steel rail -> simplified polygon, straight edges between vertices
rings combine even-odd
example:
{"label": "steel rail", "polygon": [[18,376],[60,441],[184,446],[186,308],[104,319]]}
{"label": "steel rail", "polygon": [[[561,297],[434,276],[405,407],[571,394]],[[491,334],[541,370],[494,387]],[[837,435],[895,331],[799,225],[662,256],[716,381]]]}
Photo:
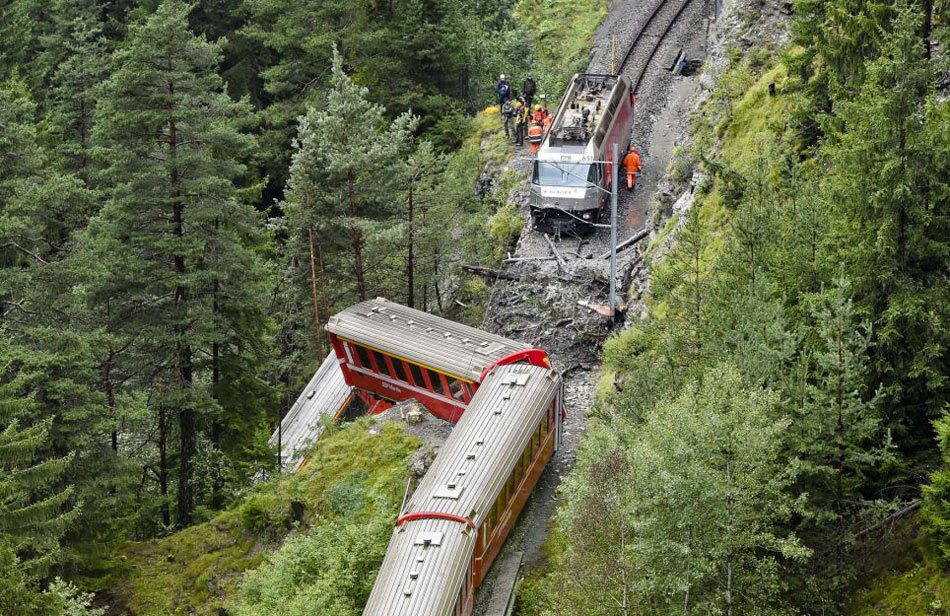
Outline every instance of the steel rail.
{"label": "steel rail", "polygon": [[[666,37],[673,25],[679,18],[687,6],[691,4],[692,0],[684,0],[676,13],[656,39],[648,56],[639,69],[636,79],[632,81],[632,91],[636,93],[648,67],[654,58],[660,45]],[[661,0],[654,9],[647,21],[643,23],[637,32],[620,65],[621,69],[626,66],[641,40],[645,40],[644,34],[653,23],[661,11],[668,5],[670,0]]]}

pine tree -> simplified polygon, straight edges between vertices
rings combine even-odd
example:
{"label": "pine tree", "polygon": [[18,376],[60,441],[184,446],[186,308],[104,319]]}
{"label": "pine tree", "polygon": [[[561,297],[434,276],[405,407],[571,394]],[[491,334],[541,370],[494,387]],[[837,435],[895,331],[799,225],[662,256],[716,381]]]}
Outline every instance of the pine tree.
{"label": "pine tree", "polygon": [[0,341],[0,566],[0,598],[5,611],[14,614],[52,613],[49,601],[38,594],[38,585],[60,558],[60,542],[79,511],[72,501],[73,491],[68,487],[59,487],[71,460],[71,455],[43,458],[40,454],[49,444],[49,431],[53,418],[49,416],[36,421],[40,412],[50,412],[36,407],[30,399],[21,397],[9,385],[10,379],[16,377],[16,366],[6,358],[6,343]]}
{"label": "pine tree", "polygon": [[810,388],[808,408],[802,422],[809,434],[806,440],[806,450],[799,453],[831,486],[825,496],[830,500],[824,506],[843,518],[853,518],[868,506],[863,501],[862,488],[867,485],[868,476],[878,474],[891,459],[888,440],[882,425],[880,392],[870,390],[869,368],[870,324],[859,322],[856,308],[849,298],[850,282],[842,273],[834,282],[834,286],[813,298],[811,309],[817,336],[808,355],[814,363],[814,382]]}
{"label": "pine tree", "polygon": [[[240,202],[237,182],[245,171],[243,163],[255,141],[243,131],[249,126],[250,111],[246,102],[231,101],[216,70],[221,48],[188,31],[189,5],[177,0],[167,0],[144,22],[133,27],[128,44],[115,58],[115,71],[103,88],[93,135],[101,171],[98,179],[109,200],[90,226],[84,258],[90,275],[89,300],[108,321],[107,329],[129,348],[121,362],[132,382],[149,390],[149,405],[155,414],[157,469],[155,474],[163,498],[169,493],[171,455],[178,457],[176,524],[189,525],[194,505],[193,481],[198,432],[222,413],[241,415],[240,406],[222,410],[214,395],[223,367],[221,345],[243,346],[242,353],[259,358],[258,336],[266,326],[262,288],[264,273],[251,247],[258,225],[252,208]],[[248,361],[230,363],[232,383],[250,377]],[[174,428],[179,439],[176,452],[170,449]],[[167,506],[163,506],[163,523],[172,522]]]}
{"label": "pine tree", "polygon": [[852,280],[855,302],[873,321],[871,390],[882,389],[887,424],[906,453],[929,447],[930,424],[950,398],[950,340],[943,324],[949,319],[950,293],[943,271],[950,254],[950,137],[947,106],[934,103],[935,64],[925,59],[919,37],[920,16],[905,6],[894,20],[893,32],[886,36],[880,57],[867,63],[867,78],[856,98],[836,101],[835,113],[847,123],[827,148],[829,168],[823,191],[835,213],[836,222],[825,259],[833,263],[843,262]]}
{"label": "pine tree", "polygon": [[63,158],[63,167],[78,174],[88,184],[92,142],[90,137],[97,99],[96,88],[107,78],[109,53],[103,34],[100,18],[102,10],[99,0],[54,0],[50,5],[51,20],[49,32],[39,38],[44,48],[37,60],[46,74],[46,89],[49,95],[44,102],[47,127],[57,152]]}
{"label": "pine tree", "polygon": [[435,210],[441,200],[438,191],[442,174],[447,158],[436,152],[431,142],[422,140],[406,161],[404,175],[406,182],[404,193],[405,203],[405,219],[407,224],[406,239],[405,279],[406,285],[406,305],[429,311],[430,288],[437,284],[439,254],[447,250],[449,238],[445,231],[448,221]]}
{"label": "pine tree", "polygon": [[632,464],[639,469],[640,487],[631,551],[638,556],[638,566],[648,573],[637,586],[644,602],[663,613],[786,614],[782,567],[807,558],[809,552],[783,526],[799,509],[788,490],[794,473],[779,448],[788,422],[774,419],[775,398],[756,388],[745,388],[736,370],[716,367],[704,375],[701,384],[690,382],[678,396],[662,403],[648,413],[643,424],[637,427]]}
{"label": "pine tree", "polygon": [[380,283],[373,279],[378,268],[394,253],[403,231],[398,223],[398,196],[401,186],[400,174],[411,143],[415,121],[411,115],[405,113],[387,127],[383,108],[367,100],[367,89],[355,84],[344,71],[342,57],[335,52],[333,61],[332,88],[323,109],[310,108],[301,119],[291,171],[286,207],[290,224],[306,235],[312,227],[319,244],[350,252],[350,290],[339,295],[365,300]]}

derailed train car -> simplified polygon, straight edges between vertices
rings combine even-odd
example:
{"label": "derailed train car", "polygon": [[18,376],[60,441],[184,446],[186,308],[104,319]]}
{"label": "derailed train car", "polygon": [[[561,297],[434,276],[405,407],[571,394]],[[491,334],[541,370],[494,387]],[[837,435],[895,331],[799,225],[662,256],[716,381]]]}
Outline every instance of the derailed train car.
{"label": "derailed train car", "polygon": [[398,518],[383,564],[363,613],[367,616],[469,616],[472,612],[476,592],[547,463],[559,445],[564,413],[563,382],[552,369],[520,363],[494,367],[488,372],[460,420]]}
{"label": "derailed train car", "polygon": [[435,415],[450,422],[458,421],[490,368],[507,363],[524,362],[544,367],[550,366],[547,354],[542,350],[392,302],[382,297],[356,304],[331,317],[326,328],[345,379],[374,412],[385,410],[394,402],[416,399]]}
{"label": "derailed train car", "polygon": [[533,166],[530,196],[530,208],[535,228],[543,231],[579,233],[592,231],[594,223],[600,220],[611,191],[612,146],[617,144],[621,159],[629,146],[634,114],[635,96],[627,79],[621,76],[597,74],[577,74],[573,78],[556,112],[549,131],[544,137]]}

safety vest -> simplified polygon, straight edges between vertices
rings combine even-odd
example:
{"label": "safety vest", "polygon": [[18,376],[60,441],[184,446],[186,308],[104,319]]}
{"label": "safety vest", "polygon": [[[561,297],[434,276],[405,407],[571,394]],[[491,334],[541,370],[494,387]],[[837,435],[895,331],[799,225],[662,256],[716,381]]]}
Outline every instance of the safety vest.
{"label": "safety vest", "polygon": [[537,124],[532,124],[527,133],[530,143],[540,143],[542,139],[543,130],[541,126]]}

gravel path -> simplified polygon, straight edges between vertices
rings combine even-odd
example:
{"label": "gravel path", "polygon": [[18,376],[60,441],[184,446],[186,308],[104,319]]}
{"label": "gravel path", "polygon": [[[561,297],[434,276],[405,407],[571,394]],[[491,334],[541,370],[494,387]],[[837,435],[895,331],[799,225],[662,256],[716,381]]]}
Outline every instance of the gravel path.
{"label": "gravel path", "polygon": [[[568,413],[562,446],[546,469],[498,559],[513,550],[524,551],[522,576],[543,563],[542,547],[549,533],[557,505],[557,488],[574,463],[600,373],[599,353],[603,341],[618,326],[581,304],[606,304],[610,261],[598,257],[609,249],[609,231],[602,230],[585,238],[564,237],[556,245],[566,262],[562,267],[556,260],[526,261],[510,264],[506,271],[525,278],[519,282],[496,282],[483,328],[545,348],[565,378]],[[701,57],[705,51],[704,0],[692,0],[660,45],[640,84],[633,134],[645,164],[634,193],[622,192],[618,206],[619,242],[647,226],[653,209],[670,204],[672,195],[657,194],[676,143],[684,137],[688,116],[688,102],[695,85],[693,77],[674,77],[657,62],[684,47],[689,58]],[[616,0],[594,38],[590,72],[610,71],[610,31],[615,33],[615,47],[618,63],[660,0],[646,4],[628,0]],[[631,312],[641,312],[638,288],[645,284],[647,272],[634,248],[618,254],[618,277],[632,282],[633,297],[628,300]],[[514,257],[547,257],[552,255],[546,239],[525,224]],[[509,196],[527,218],[527,173],[531,161],[528,151],[521,150],[509,166],[525,172],[526,182]],[[620,73],[635,80],[652,44],[636,48]],[[664,8],[644,34],[658,36],[681,5],[681,1],[671,0],[671,8]],[[479,593],[475,614],[483,615],[496,580],[497,570],[490,571]],[[618,294],[625,292],[618,283]]]}

